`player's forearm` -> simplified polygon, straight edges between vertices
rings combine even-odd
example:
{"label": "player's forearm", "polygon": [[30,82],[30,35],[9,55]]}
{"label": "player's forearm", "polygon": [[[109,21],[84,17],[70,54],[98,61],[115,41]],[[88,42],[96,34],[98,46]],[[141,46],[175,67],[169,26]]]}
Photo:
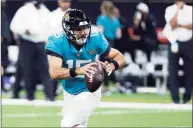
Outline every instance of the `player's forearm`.
{"label": "player's forearm", "polygon": [[119,67],[120,68],[124,66],[126,62],[125,59],[125,58],[122,53],[118,52],[114,57],[113,60],[114,60],[118,63]]}
{"label": "player's forearm", "polygon": [[69,69],[67,68],[50,68],[49,71],[51,78],[51,79],[56,80],[66,79],[70,77],[71,77],[69,73]]}

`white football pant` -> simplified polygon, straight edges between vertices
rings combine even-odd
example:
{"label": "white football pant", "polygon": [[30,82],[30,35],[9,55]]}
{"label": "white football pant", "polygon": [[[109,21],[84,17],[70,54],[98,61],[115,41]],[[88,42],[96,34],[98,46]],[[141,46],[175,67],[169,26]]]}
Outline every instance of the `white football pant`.
{"label": "white football pant", "polygon": [[64,91],[64,104],[62,112],[63,118],[61,122],[61,126],[62,128],[66,127],[70,127],[83,126],[87,127],[87,123],[89,116],[91,116],[92,113],[99,104],[101,100],[101,88],[100,88],[95,92],[94,93],[88,92],[83,92],[77,95],[72,95]]}

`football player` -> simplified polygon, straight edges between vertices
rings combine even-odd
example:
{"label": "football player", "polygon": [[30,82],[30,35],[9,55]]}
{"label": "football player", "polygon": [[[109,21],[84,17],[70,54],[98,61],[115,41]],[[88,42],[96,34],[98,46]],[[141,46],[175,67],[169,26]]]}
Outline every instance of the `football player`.
{"label": "football player", "polygon": [[46,47],[46,51],[50,58],[49,63],[50,71],[50,75],[52,79],[58,79],[62,80],[62,86],[64,90],[64,97],[63,118],[61,122],[61,127],[78,127],[82,126],[86,127],[88,118],[95,109],[99,104],[101,100],[101,92],[100,88],[94,93],[89,92],[84,79],[84,75],[88,75],[88,73],[93,73],[97,70],[91,66],[96,65],[95,61],[98,54],[101,58],[105,57],[111,59],[111,62],[101,62],[109,74],[113,71],[121,67],[125,64],[125,60],[123,55],[117,50],[111,47],[107,41],[101,33],[95,30],[91,29],[91,22],[88,17],[83,11],[75,9],[69,9],[64,15],[62,19],[62,23],[63,31],[57,34],[50,36],[47,43]]}

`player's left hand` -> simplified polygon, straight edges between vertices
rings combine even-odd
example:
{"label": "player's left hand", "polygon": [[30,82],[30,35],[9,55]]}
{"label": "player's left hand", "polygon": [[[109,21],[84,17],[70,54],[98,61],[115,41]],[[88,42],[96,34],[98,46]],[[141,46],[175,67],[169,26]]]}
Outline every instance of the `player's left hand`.
{"label": "player's left hand", "polygon": [[109,76],[115,69],[114,65],[111,63],[106,62],[108,61],[103,62],[99,61],[102,65],[103,67],[106,71],[108,75]]}

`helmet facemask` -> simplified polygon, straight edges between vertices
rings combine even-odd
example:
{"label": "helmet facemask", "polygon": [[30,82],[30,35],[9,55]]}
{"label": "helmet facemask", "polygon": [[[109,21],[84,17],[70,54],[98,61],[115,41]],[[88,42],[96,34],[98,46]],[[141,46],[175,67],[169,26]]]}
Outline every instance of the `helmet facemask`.
{"label": "helmet facemask", "polygon": [[85,44],[90,34],[90,28],[91,30],[90,25],[83,25],[85,26],[73,27],[72,27],[70,31],[72,32],[70,33],[74,36],[74,40],[73,41],[80,45],[81,45]]}

